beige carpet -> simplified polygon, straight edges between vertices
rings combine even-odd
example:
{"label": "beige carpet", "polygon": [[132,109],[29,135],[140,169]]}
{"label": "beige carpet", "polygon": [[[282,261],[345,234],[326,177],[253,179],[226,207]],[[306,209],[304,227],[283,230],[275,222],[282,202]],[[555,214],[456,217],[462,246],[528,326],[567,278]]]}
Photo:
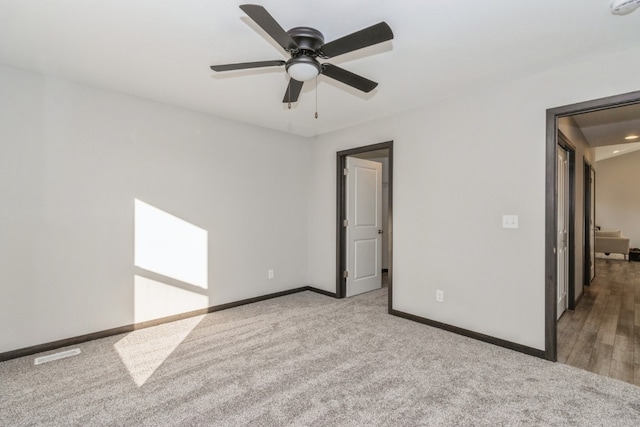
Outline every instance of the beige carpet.
{"label": "beige carpet", "polygon": [[310,291],[84,344],[79,355],[35,366],[33,356],[0,363],[0,426],[78,425],[151,426],[175,425],[258,426],[464,425],[513,425],[640,426],[640,388],[560,364],[551,363],[386,314],[386,289],[339,301]]}

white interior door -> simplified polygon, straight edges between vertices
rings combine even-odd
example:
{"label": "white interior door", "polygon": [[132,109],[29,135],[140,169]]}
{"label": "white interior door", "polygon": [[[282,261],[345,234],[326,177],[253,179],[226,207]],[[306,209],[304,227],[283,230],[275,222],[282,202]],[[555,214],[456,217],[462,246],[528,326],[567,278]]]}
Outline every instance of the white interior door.
{"label": "white interior door", "polygon": [[346,196],[346,261],[347,269],[346,292],[347,297],[380,288],[382,283],[381,277],[382,209],[382,163],[351,157],[347,157]]}
{"label": "white interior door", "polygon": [[567,298],[569,271],[568,235],[569,213],[569,176],[568,153],[562,147],[558,146],[557,151],[557,247],[557,319],[561,316],[567,308]]}
{"label": "white interior door", "polygon": [[590,222],[589,226],[590,234],[590,269],[590,280],[593,280],[595,276],[595,209],[595,171],[592,166],[590,169]]}

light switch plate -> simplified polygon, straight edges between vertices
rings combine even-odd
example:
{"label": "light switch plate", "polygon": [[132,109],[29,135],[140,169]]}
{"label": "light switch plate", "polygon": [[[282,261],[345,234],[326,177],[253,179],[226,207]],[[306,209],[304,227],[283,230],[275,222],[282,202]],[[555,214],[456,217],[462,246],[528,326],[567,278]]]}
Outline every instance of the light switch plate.
{"label": "light switch plate", "polygon": [[519,228],[518,221],[518,215],[503,215],[502,220],[502,224],[503,228],[506,228],[515,229]]}

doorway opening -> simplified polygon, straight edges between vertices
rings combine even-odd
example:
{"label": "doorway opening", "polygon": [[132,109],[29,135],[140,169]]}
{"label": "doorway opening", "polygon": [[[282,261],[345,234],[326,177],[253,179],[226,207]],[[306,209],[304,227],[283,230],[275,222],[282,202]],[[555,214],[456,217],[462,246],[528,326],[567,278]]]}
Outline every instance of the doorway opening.
{"label": "doorway opening", "polygon": [[[340,299],[352,294],[347,288],[348,284],[348,233],[348,197],[349,190],[347,186],[348,176],[345,171],[350,158],[361,159],[381,163],[382,167],[381,198],[382,214],[379,220],[380,228],[375,231],[380,234],[379,250],[381,256],[375,272],[385,282],[381,285],[388,287],[389,309],[391,310],[393,277],[393,223],[392,219],[393,159],[393,141],[390,141],[337,152],[337,180],[336,227],[336,296]],[[363,251],[363,254],[376,252],[372,249]]]}
{"label": "doorway opening", "polygon": [[[560,142],[559,131],[559,119],[585,113],[598,112],[640,103],[640,91],[565,106],[547,110],[546,137],[546,196],[545,219],[546,226],[545,237],[545,359],[553,361],[558,361],[558,329],[557,325],[558,309],[557,299],[558,291],[558,217],[559,213],[558,194],[557,146]],[[572,255],[573,261],[582,263],[588,258],[584,251],[589,251],[592,244],[592,238],[586,237],[591,234],[591,230],[587,230],[589,217],[582,215],[580,220],[585,221],[583,230],[588,232],[581,236],[583,251],[579,254],[575,250]],[[592,273],[586,271],[585,265],[581,272],[588,274],[580,280],[580,286],[587,283]],[[592,184],[589,189],[589,205],[593,206]],[[582,171],[587,172],[587,160]],[[595,213],[589,208],[591,219]],[[589,163],[589,176],[592,176]],[[575,302],[576,295],[571,298]]]}

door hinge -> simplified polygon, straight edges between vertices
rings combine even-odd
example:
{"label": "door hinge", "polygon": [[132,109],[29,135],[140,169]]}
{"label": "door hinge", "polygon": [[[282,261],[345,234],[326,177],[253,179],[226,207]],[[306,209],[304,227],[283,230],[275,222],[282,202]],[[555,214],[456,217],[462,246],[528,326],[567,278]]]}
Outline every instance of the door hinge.
{"label": "door hinge", "polygon": [[344,270],[346,271],[343,271],[343,278],[346,278],[344,279],[348,278],[348,271]]}
{"label": "door hinge", "polygon": [[348,174],[348,168],[344,168],[343,173],[346,177]]}
{"label": "door hinge", "polygon": [[343,227],[348,227],[348,219],[344,219],[343,222]]}

